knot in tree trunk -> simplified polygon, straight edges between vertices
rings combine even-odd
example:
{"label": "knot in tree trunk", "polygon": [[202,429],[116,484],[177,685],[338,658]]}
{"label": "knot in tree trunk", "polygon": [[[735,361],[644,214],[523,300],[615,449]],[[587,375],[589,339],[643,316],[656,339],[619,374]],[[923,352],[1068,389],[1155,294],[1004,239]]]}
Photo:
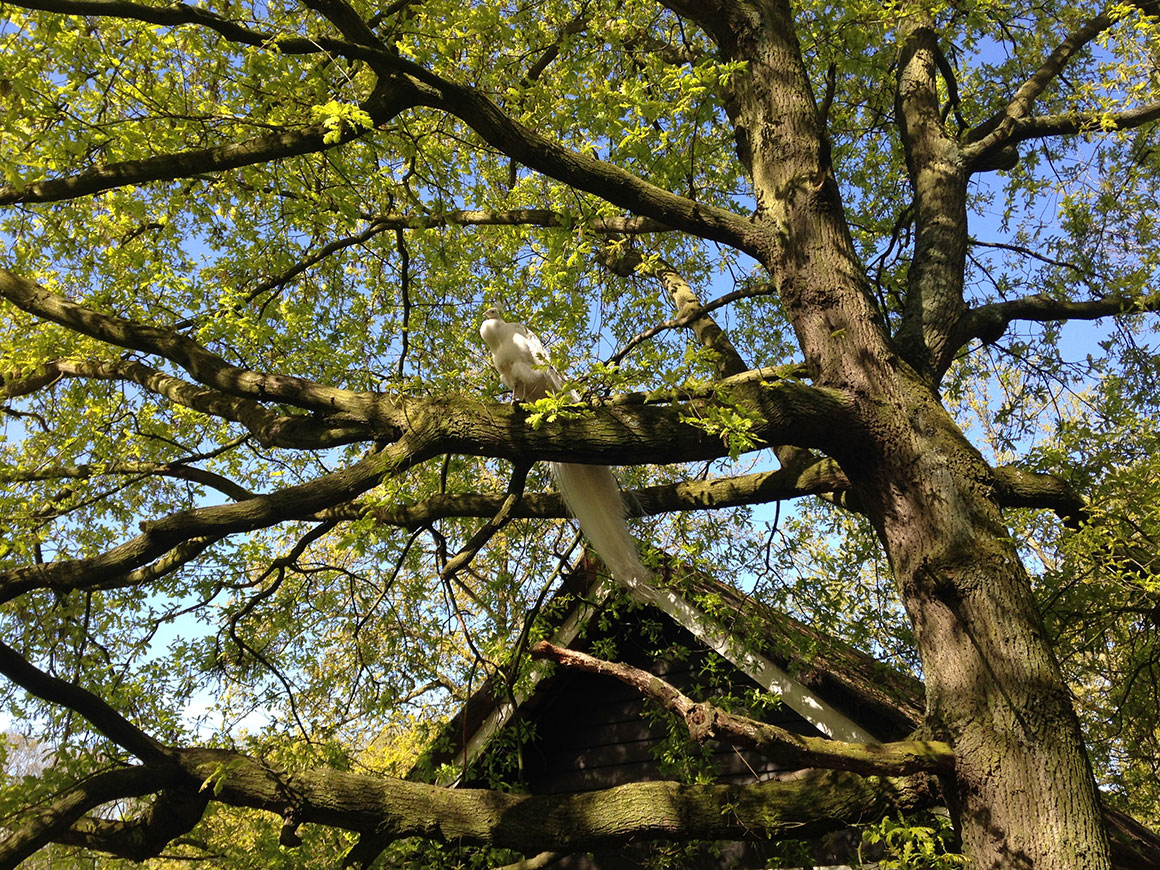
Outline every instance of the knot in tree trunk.
{"label": "knot in tree trunk", "polygon": [[715,736],[716,712],[711,706],[704,704],[696,704],[690,709],[685,718],[689,729],[690,737],[698,743]]}

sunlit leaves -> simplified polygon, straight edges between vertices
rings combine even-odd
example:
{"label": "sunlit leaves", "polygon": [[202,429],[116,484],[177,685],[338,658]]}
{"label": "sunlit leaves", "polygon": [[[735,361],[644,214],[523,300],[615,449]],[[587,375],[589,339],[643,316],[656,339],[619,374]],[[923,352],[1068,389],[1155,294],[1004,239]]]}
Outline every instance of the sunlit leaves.
{"label": "sunlit leaves", "polygon": [[311,107],[312,120],[322,122],[327,131],[323,141],[329,144],[336,144],[340,142],[345,129],[365,130],[373,126],[373,122],[369,114],[365,111],[352,104],[332,100],[324,105]]}
{"label": "sunlit leaves", "polygon": [[[5,265],[99,311],[179,331],[234,365],[360,390],[446,398],[503,396],[477,332],[480,309],[493,304],[533,327],[584,396],[701,385],[716,376],[713,358],[675,328],[639,342],[616,370],[600,363],[671,314],[667,296],[645,269],[620,277],[598,264],[606,244],[672,264],[704,301],[767,281],[744,255],[673,232],[611,234],[601,219],[624,217],[597,189],[578,190],[528,169],[445,112],[417,107],[372,124],[367,98],[390,77],[359,60],[280,51],[278,36],[343,37],[320,13],[292,4],[207,3],[203,7],[275,37],[263,46],[238,45],[202,26],[161,27],[118,19],[7,11],[0,33],[0,182],[19,190],[34,181],[323,126],[327,150],[213,172],[184,173],[57,203],[13,205],[0,235]],[[5,637],[51,671],[104,690],[115,705],[168,735],[236,742],[276,762],[406,772],[433,723],[509,659],[528,616],[579,550],[567,520],[512,521],[454,578],[444,570],[481,524],[452,517],[396,529],[379,522],[375,511],[467,492],[503,493],[513,473],[508,463],[450,455],[386,478],[358,501],[363,518],[330,525],[322,515],[231,538],[147,587],[25,597],[4,612]],[[1085,711],[1100,772],[1126,795],[1139,794],[1157,742],[1138,721],[1154,696],[1156,576],[1123,553],[1155,546],[1158,523],[1154,319],[1122,318],[1122,325],[1076,338],[1069,327],[1016,327],[993,346],[969,348],[943,386],[943,397],[988,459],[1062,474],[1091,499],[1092,524],[1076,535],[1037,513],[1008,517],[1032,566],[1045,617]],[[729,90],[752,71],[724,59],[702,32],[654,2],[429,3],[354,4],[390,54],[477,89],[526,129],[698,202],[750,214],[754,199],[737,155]],[[1,567],[95,554],[141,534],[141,521],[284,488],[343,467],[382,447],[372,440],[319,452],[265,446],[242,426],[179,405],[127,378],[67,377],[9,398],[0,462]],[[1056,299],[1156,292],[1158,143],[1152,127],[1112,134],[1118,112],[1156,100],[1155,22],[1129,9],[1030,107],[1033,115],[1085,113],[1085,136],[1025,144],[1013,170],[980,175],[972,194],[969,303],[1041,293]],[[917,666],[915,649],[874,530],[862,517],[813,501],[798,508],[686,513],[632,523],[650,546],[718,575],[902,666]],[[896,325],[913,251],[911,193],[895,117],[898,4],[795,4],[799,37],[852,234],[888,326]],[[958,142],[999,111],[1087,10],[988,3],[931,5],[946,62],[938,84],[945,127]],[[145,363],[184,378],[173,364],[84,338],[6,307],[0,330],[0,376],[10,385],[51,363]],[[691,468],[658,464],[622,470],[625,488],[741,471],[765,461],[750,418],[720,396],[692,421],[727,444],[730,460]],[[801,355],[774,289],[714,312],[748,365],[780,365]],[[234,865],[276,866],[275,832],[217,812],[205,828],[229,841]],[[107,748],[64,715],[13,693],[9,708],[22,717],[42,716],[64,759],[99,760]],[[549,399],[529,409],[529,426],[584,411]],[[305,848],[333,856],[344,836],[314,833]],[[545,468],[532,469],[528,491],[551,488]],[[181,477],[191,466],[218,478]]]}

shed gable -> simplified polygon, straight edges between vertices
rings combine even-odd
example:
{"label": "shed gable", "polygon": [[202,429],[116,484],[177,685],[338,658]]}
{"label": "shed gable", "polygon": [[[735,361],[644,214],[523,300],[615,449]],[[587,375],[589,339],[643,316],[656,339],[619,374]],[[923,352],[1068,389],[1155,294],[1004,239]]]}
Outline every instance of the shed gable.
{"label": "shed gable", "polygon": [[[530,792],[548,794],[595,790],[633,782],[665,780],[691,781],[698,776],[722,783],[760,782],[792,771],[760,755],[708,740],[702,747],[689,741],[686,727],[626,685],[608,678],[563,668],[541,682],[517,715],[518,730],[526,735],[505,768],[497,768],[493,759],[487,765],[490,777],[507,770]],[[615,632],[595,632],[572,645],[579,649],[615,644],[616,659],[654,673],[695,699],[720,702],[724,693],[734,700],[766,694],[760,685],[682,627],[644,607],[617,623]],[[756,710],[751,703],[746,709],[747,714],[797,733],[822,736],[822,732],[784,704],[766,703]],[[480,774],[467,774],[465,785],[481,785]],[[641,621],[652,620],[653,630],[643,632]]]}

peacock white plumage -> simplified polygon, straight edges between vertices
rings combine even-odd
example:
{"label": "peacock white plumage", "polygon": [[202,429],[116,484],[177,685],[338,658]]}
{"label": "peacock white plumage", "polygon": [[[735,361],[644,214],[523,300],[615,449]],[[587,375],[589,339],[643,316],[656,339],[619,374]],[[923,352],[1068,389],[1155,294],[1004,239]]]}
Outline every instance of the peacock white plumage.
{"label": "peacock white plumage", "polygon": [[[635,543],[627,528],[625,504],[615,477],[608,466],[553,462],[550,467],[565,503],[598,555],[618,582],[630,587],[647,582],[651,575],[641,562]],[[522,323],[505,321],[496,308],[488,308],[480,328],[480,335],[491,351],[493,363],[502,381],[513,392],[513,401],[533,401],[561,391],[564,380],[551,363],[548,353],[539,338]]]}

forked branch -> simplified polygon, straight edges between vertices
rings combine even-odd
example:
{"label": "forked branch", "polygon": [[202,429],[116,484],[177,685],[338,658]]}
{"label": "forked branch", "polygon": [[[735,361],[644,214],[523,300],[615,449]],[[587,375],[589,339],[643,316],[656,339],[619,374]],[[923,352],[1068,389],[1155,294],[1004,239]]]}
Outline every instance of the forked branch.
{"label": "forked branch", "polygon": [[271,400],[324,413],[343,411],[361,413],[364,420],[372,401],[368,394],[323,385],[301,378],[257,372],[231,365],[196,342],[176,332],[106,314],[74,302],[6,269],[0,269],[0,296],[28,313],[108,344],[159,356],[183,368],[199,382],[227,395],[257,400]]}
{"label": "forked branch", "polygon": [[[140,816],[124,821],[89,816],[78,819],[72,826],[56,834],[52,839],[57,842],[113,855],[137,862],[158,857],[169,843],[190,831],[200,821],[210,798],[205,790],[195,793],[188,790],[171,789],[161,791],[153,802]],[[154,782],[154,791],[160,783]]]}
{"label": "forked branch", "polygon": [[[1027,125],[1019,123],[1029,118],[1035,102],[1064,69],[1073,56],[1115,23],[1114,19],[1106,13],[1099,13],[1066,36],[1028,79],[1020,86],[1005,107],[968,134],[969,145],[964,148],[964,157],[970,165],[984,162],[987,156],[1004,146],[1029,137]],[[1051,135],[1045,132],[1030,135]]]}
{"label": "forked branch", "polygon": [[84,814],[103,804],[117,800],[145,795],[157,791],[165,785],[165,778],[145,765],[110,770],[88,777],[58,796],[46,805],[28,810],[16,817],[15,824],[11,818],[6,819],[7,834],[0,842],[0,870],[14,868],[50,842],[73,842],[70,827],[82,821]]}

